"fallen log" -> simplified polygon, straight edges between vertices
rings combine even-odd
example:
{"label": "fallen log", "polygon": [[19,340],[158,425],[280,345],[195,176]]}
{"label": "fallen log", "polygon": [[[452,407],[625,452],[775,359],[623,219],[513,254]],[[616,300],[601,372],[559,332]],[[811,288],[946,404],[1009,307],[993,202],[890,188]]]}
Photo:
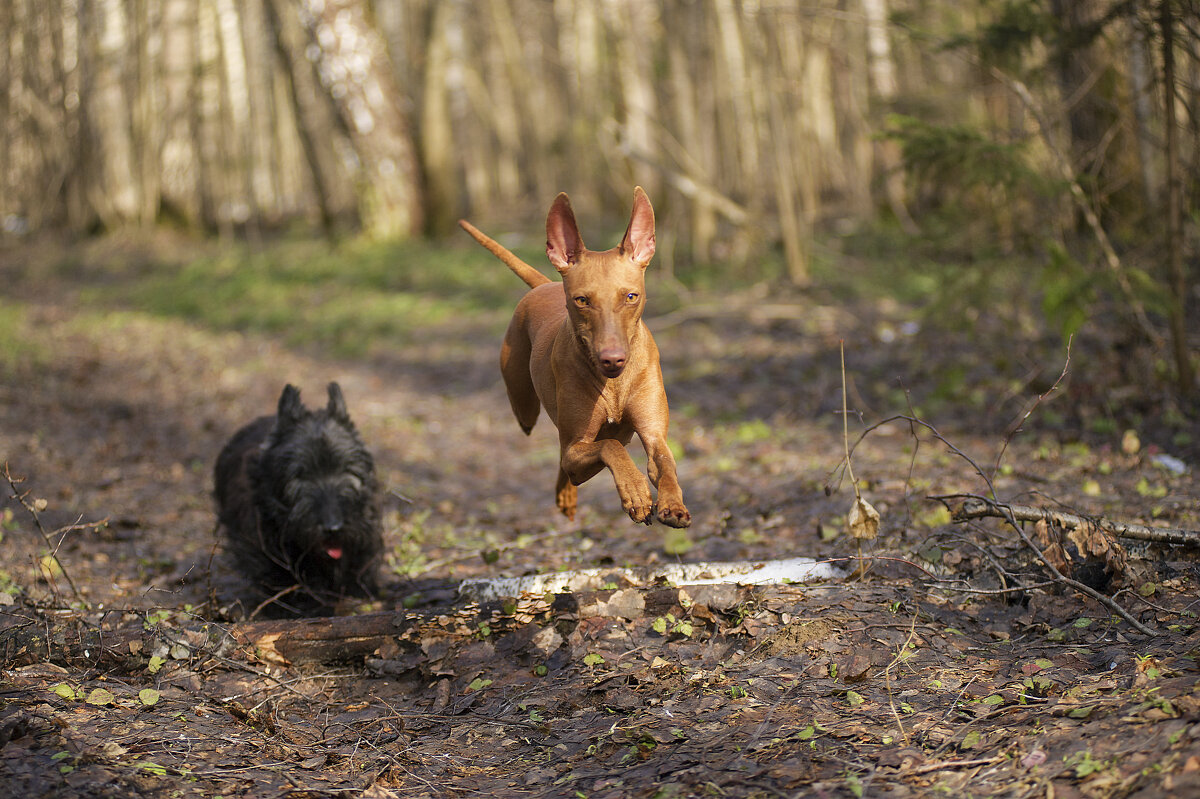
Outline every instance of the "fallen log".
{"label": "fallen log", "polygon": [[419,626],[445,614],[445,609],[437,612],[380,612],[360,615],[246,622],[230,625],[212,622],[146,624],[144,620],[107,629],[94,618],[81,615],[60,618],[29,616],[22,619],[10,618],[0,631],[0,667],[7,668],[45,662],[77,667],[142,669],[153,656],[166,660],[185,660],[199,656],[254,658],[271,664],[360,662],[384,641],[394,638],[410,627]]}
{"label": "fallen log", "polygon": [[779,560],[664,564],[635,568],[604,567],[509,578],[485,578],[464,580],[459,587],[459,596],[481,602],[491,601],[525,594],[596,592],[608,583],[642,588],[665,584],[684,586],[719,585],[755,585],[801,583],[837,580],[845,577],[845,572],[828,561],[819,561],[809,558],[797,557]]}
{"label": "fallen log", "polygon": [[978,495],[968,494],[952,494],[927,497],[944,504],[950,512],[953,521],[963,521],[988,517],[1030,522],[1042,521],[1072,529],[1091,526],[1115,537],[1156,543],[1200,547],[1200,531],[1163,527],[1155,527],[1083,516],[1062,511],[1000,502]]}
{"label": "fallen log", "polygon": [[721,613],[750,598],[751,588],[725,584],[679,588],[658,586],[524,596],[516,600],[369,613],[359,615],[267,620],[225,624],[214,622],[148,623],[143,613],[117,627],[104,627],[96,616],[78,613],[56,616],[26,609],[0,616],[0,669],[47,662],[79,668],[101,668],[130,671],[143,670],[153,656],[169,662],[215,658],[230,662],[259,662],[283,667],[301,664],[361,664],[378,651],[383,659],[417,663],[423,650],[439,642],[468,642],[484,636],[498,637],[508,631],[530,625],[546,627],[562,622],[572,625],[589,616],[617,616],[628,619],[665,613],[677,605],[701,604]]}
{"label": "fallen log", "polygon": [[383,642],[399,635],[407,628],[427,620],[420,614],[401,611],[368,613],[360,615],[259,621],[239,623],[229,629],[228,636],[235,645],[248,648],[259,660],[287,666],[299,662],[336,663],[360,662],[380,647]]}

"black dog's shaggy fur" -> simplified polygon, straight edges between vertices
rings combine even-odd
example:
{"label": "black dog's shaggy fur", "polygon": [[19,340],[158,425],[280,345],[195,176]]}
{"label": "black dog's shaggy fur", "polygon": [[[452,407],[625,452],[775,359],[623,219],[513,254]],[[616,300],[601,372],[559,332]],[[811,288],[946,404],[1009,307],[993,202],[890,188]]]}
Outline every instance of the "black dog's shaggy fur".
{"label": "black dog's shaggy fur", "polygon": [[277,415],[259,418],[237,432],[218,457],[214,477],[219,523],[225,532],[228,549],[238,569],[269,595],[296,585],[286,604],[331,606],[344,596],[374,594],[382,545],[378,484],[372,458],[351,422],[340,387],[335,382],[328,385],[328,405],[312,412],[301,403],[299,390],[288,384],[280,397]]}

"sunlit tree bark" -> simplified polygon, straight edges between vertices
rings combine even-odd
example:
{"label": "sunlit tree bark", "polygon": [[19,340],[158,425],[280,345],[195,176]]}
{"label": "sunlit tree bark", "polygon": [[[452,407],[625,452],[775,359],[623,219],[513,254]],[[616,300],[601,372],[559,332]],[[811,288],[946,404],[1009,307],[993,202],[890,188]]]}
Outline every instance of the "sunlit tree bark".
{"label": "sunlit tree bark", "polygon": [[137,218],[139,206],[137,181],[129,179],[135,174],[132,134],[130,123],[131,98],[128,91],[126,73],[133,65],[126,55],[132,43],[129,33],[130,22],[122,0],[94,0],[90,14],[84,14],[85,45],[90,55],[86,72],[91,78],[90,85],[85,86],[82,97],[86,134],[95,146],[94,157],[81,161],[78,166],[85,171],[88,189],[88,200],[106,228],[117,228]]}
{"label": "sunlit tree bark", "polygon": [[162,20],[162,91],[160,113],[161,137],[157,150],[160,167],[161,207],[163,213],[188,226],[198,225],[201,218],[200,200],[198,190],[198,153],[193,111],[196,88],[194,73],[196,59],[194,31],[196,27],[196,4],[190,0],[164,0]]}
{"label": "sunlit tree bark", "polygon": [[423,220],[419,175],[416,156],[407,121],[401,109],[403,95],[391,67],[383,40],[373,23],[366,0],[304,0],[301,17],[308,31],[322,83],[331,97],[357,157],[359,206],[363,228],[368,234],[381,238],[410,236],[420,232]]}
{"label": "sunlit tree bark", "polygon": [[465,212],[460,189],[460,152],[455,133],[455,115],[452,109],[462,92],[463,72],[463,5],[457,0],[434,3],[429,36],[420,128],[422,162],[424,166],[426,225],[430,232],[443,235],[452,229],[457,219]]}
{"label": "sunlit tree bark", "polygon": [[[874,96],[881,111],[890,114],[899,90],[888,30],[888,0],[862,0],[866,24],[867,59]],[[882,178],[887,200],[894,215],[910,232],[916,232],[916,226],[909,213],[898,142],[890,139],[881,139],[876,142],[875,151],[882,173]],[[876,128],[882,128],[883,114],[875,113]]]}

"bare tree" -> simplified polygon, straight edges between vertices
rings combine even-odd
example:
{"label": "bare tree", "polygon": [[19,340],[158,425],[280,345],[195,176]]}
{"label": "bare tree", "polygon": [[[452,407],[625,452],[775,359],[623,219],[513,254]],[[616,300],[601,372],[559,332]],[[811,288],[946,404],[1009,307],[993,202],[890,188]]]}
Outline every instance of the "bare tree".
{"label": "bare tree", "polygon": [[402,93],[389,62],[385,44],[371,18],[366,0],[308,0],[301,4],[301,18],[308,31],[323,85],[330,95],[358,159],[360,215],[365,232],[378,237],[405,237],[420,232],[423,218],[417,158],[409,132],[409,124],[402,111]]}
{"label": "bare tree", "polygon": [[84,170],[89,203],[106,227],[119,229],[124,223],[137,219],[139,206],[138,182],[129,178],[135,174],[130,112],[131,100],[126,72],[133,66],[126,58],[128,48],[135,43],[130,37],[130,22],[125,5],[121,0],[97,0],[92,4],[92,15],[83,15],[83,47],[88,59],[85,75],[90,76],[90,85],[84,85],[82,97],[85,134],[95,146],[94,157],[81,161],[78,166]]}
{"label": "bare tree", "polygon": [[459,148],[456,142],[455,130],[462,127],[463,64],[464,46],[463,18],[465,9],[459,0],[434,3],[429,33],[420,129],[421,135],[421,153],[426,181],[425,209],[428,231],[443,234],[450,230],[465,210],[460,189]]}
{"label": "bare tree", "polygon": [[[866,24],[867,60],[874,96],[881,112],[890,113],[899,91],[899,85],[888,32],[888,0],[862,0]],[[916,232],[916,225],[908,211],[906,192],[898,143],[892,139],[878,139],[874,148],[881,168],[886,197],[894,215],[909,232]],[[877,128],[882,128],[882,114],[876,112],[874,120]]]}
{"label": "bare tree", "polygon": [[1182,192],[1177,139],[1178,135],[1176,109],[1177,103],[1175,57],[1175,20],[1169,1],[1160,0],[1159,17],[1162,45],[1165,122],[1166,224],[1166,246],[1170,292],[1169,311],[1170,325],[1178,388],[1182,395],[1190,397],[1196,393],[1195,376],[1187,340],[1186,311],[1189,283],[1183,260],[1183,249],[1181,220],[1182,208]]}

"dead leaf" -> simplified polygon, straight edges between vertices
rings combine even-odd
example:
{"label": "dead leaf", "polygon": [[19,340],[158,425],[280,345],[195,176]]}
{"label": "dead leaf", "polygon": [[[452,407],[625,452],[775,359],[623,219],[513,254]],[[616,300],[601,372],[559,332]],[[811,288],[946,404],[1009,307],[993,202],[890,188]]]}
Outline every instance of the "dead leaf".
{"label": "dead leaf", "polygon": [[686,594],[694,603],[704,605],[718,612],[725,612],[736,606],[742,599],[741,593],[737,586],[728,583],[709,585],[693,586],[680,590],[681,599]]}
{"label": "dead leaf", "polygon": [[879,528],[880,514],[873,506],[860,496],[858,496],[847,517],[847,526],[849,534],[852,538],[863,540],[872,540],[877,537]]}
{"label": "dead leaf", "polygon": [[605,611],[604,615],[610,615],[629,620],[636,620],[645,614],[645,600],[641,592],[635,589],[622,589],[614,592],[604,604]]}
{"label": "dead leaf", "polygon": [[538,768],[528,771],[524,776],[523,781],[526,786],[532,785],[548,781],[557,775],[557,771],[549,768]]}
{"label": "dead leaf", "polygon": [[106,741],[100,746],[100,751],[103,756],[111,760],[118,760],[129,751],[126,748],[113,741]]}
{"label": "dead leaf", "polygon": [[891,767],[901,769],[906,769],[921,765],[926,761],[924,755],[919,749],[911,747],[886,750],[881,754],[877,762],[879,766]]}
{"label": "dead leaf", "polygon": [[1051,525],[1043,518],[1034,524],[1034,538],[1046,559],[1052,566],[1065,576],[1070,576],[1072,572],[1070,563],[1062,546],[1060,531]]}
{"label": "dead leaf", "polygon": [[435,695],[432,707],[435,712],[439,712],[445,709],[449,703],[451,688],[451,684],[449,679],[440,679],[436,685],[435,691]]}
{"label": "dead leaf", "polygon": [[856,682],[866,679],[872,665],[869,658],[860,654],[837,659],[838,677],[845,682]]}
{"label": "dead leaf", "polygon": [[1127,562],[1127,555],[1124,548],[1113,538],[1090,522],[1070,530],[1067,537],[1076,547],[1085,560],[1102,561],[1105,572],[1115,584],[1123,577]]}
{"label": "dead leaf", "polygon": [[562,637],[552,625],[541,630],[531,638],[531,643],[534,648],[545,657],[556,652],[563,642]]}
{"label": "dead leaf", "polygon": [[1047,755],[1042,749],[1034,749],[1021,758],[1020,763],[1024,768],[1029,769],[1042,765],[1047,761]]}

